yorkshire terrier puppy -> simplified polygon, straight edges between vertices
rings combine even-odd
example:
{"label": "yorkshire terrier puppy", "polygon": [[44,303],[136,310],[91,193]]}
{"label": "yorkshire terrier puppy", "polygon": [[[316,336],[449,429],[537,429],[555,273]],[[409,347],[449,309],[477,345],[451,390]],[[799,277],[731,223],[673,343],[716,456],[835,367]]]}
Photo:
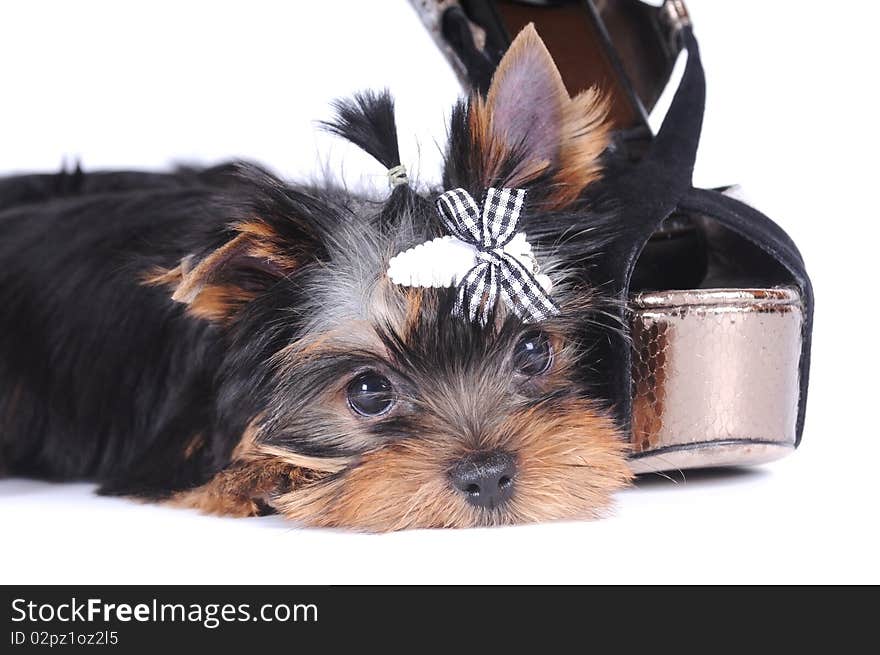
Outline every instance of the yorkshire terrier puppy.
{"label": "yorkshire terrier puppy", "polygon": [[586,261],[614,236],[614,218],[590,201],[609,139],[606,103],[594,88],[571,99],[544,44],[530,26],[518,36],[494,76],[489,93],[460,103],[452,112],[442,189],[423,194],[410,187],[400,166],[392,100],[387,94],[363,94],[340,104],[330,129],[358,145],[390,169],[392,191],[380,201],[329,186],[291,186],[253,165],[238,164],[164,174],[120,172],[13,177],[0,181],[0,467],[7,474],[99,481],[101,493],[127,495],[239,517],[275,512],[303,524],[380,531],[409,528],[481,526],[597,516],[629,478],[624,437],[595,386],[594,344],[606,328],[601,294],[591,287]]}

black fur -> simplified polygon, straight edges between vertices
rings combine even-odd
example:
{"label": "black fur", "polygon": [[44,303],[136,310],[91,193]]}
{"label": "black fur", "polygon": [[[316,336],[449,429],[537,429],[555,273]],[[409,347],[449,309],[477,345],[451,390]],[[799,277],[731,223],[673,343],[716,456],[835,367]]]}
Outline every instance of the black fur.
{"label": "black fur", "polygon": [[327,130],[350,141],[368,153],[388,169],[392,168],[400,164],[400,158],[393,99],[389,92],[386,90],[380,93],[366,91],[356,94],[350,99],[340,100],[335,103],[336,120],[321,123]]}
{"label": "black fur", "polygon": [[[141,275],[154,266],[171,267],[191,253],[208,252],[228,239],[230,222],[258,211],[294,244],[307,244],[316,251],[320,243],[289,217],[309,215],[311,231],[331,219],[333,212],[313,198],[292,191],[257,167],[232,164],[202,171],[182,170],[172,174],[106,173],[79,176],[78,185],[59,184],[68,174],[5,178],[0,199],[0,304],[0,413],[2,420],[0,463],[13,472],[62,479],[93,478],[104,483],[104,491],[157,494],[202,483],[226,463],[247,422],[262,404],[258,381],[266,375],[265,359],[296,330],[296,320],[266,330],[273,307],[297,305],[296,284],[276,285],[249,308],[244,319],[229,331],[187,316],[182,305],[169,301],[167,290],[142,284]],[[202,432],[210,445],[190,461],[182,457],[187,438]],[[257,326],[258,335],[246,334]]]}

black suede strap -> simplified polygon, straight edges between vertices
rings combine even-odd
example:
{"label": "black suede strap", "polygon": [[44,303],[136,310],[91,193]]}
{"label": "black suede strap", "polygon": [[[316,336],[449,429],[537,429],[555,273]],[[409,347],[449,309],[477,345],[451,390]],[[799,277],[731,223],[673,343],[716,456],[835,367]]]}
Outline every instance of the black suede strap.
{"label": "black suede strap", "polygon": [[[690,26],[681,29],[680,37],[688,58],[682,80],[660,129],[642,160],[617,172],[612,179],[607,180],[602,193],[620,208],[621,217],[631,229],[626,230],[627,238],[619,240],[598,267],[609,286],[624,305],[630,296],[630,282],[638,259],[650,238],[673,212],[706,216],[746,239],[771,256],[789,272],[803,299],[803,344],[799,367],[800,392],[795,444],[800,444],[803,429],[808,386],[813,307],[812,289],[801,255],[787,234],[776,224],[758,210],[715,191],[692,188],[692,175],[701,128],[705,99],[705,79],[696,39]],[[619,419],[627,425],[631,415],[630,371],[632,364],[631,350],[626,338],[615,336],[610,355],[614,364],[610,371]]]}
{"label": "black suede strap", "polygon": [[[619,307],[625,307],[629,297],[630,281],[640,254],[651,237],[678,207],[681,200],[692,188],[692,175],[702,122],[705,93],[705,80],[698,47],[690,27],[682,29],[681,36],[688,58],[684,74],[660,129],[643,158],[635,164],[615,171],[614,176],[605,180],[599,192],[605,203],[615,206],[626,226],[623,236],[610,247],[606,256],[596,263],[597,282],[606,286],[620,300]],[[631,377],[632,355],[628,339],[623,334],[611,334],[608,371],[611,381],[610,392],[614,399],[619,421],[628,427],[631,415]],[[624,310],[620,309],[620,320],[628,326]]]}

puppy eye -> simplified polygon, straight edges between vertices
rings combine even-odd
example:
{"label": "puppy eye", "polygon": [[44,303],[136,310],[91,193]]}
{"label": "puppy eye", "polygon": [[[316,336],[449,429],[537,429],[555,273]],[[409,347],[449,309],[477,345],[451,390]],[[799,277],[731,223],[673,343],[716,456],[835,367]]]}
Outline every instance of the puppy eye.
{"label": "puppy eye", "polygon": [[540,331],[532,331],[522,336],[515,347],[513,358],[514,364],[518,371],[529,376],[535,376],[545,373],[550,367],[553,356],[552,345],[548,336]]}
{"label": "puppy eye", "polygon": [[349,405],[354,412],[363,416],[378,416],[389,411],[394,402],[391,383],[386,377],[374,371],[368,371],[358,375],[347,385],[347,397]]}

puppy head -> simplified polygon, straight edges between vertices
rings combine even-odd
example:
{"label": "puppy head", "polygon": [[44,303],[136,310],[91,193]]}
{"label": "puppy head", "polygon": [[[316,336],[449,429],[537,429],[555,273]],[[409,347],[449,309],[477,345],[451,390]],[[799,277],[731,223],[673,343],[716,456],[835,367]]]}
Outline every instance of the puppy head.
{"label": "puppy head", "polygon": [[[234,223],[224,244],[156,277],[197,316],[222,323],[230,335],[229,379],[262,399],[251,448],[261,456],[326,472],[307,486],[275,492],[264,500],[287,517],[310,524],[381,531],[415,527],[462,527],[597,516],[629,478],[623,440],[604,403],[590,391],[590,347],[602,314],[602,300],[588,285],[585,261],[609,239],[608,220],[589,211],[584,193],[600,173],[599,158],[608,141],[604,102],[593,89],[571,100],[544,45],[529,27],[516,40],[500,66],[486,98],[474,97],[454,109],[443,186],[467,189],[476,197],[489,186],[527,189],[519,230],[525,231],[545,272],[553,279],[553,299],[561,312],[540,324],[524,323],[499,302],[485,322],[471,322],[453,313],[455,289],[398,287],[384,274],[393,255],[446,232],[434,208],[437,192],[425,197],[405,186],[396,188],[384,202],[364,200],[333,189],[296,191],[265,180],[256,185],[270,189],[247,218]],[[391,98],[366,94],[339,106],[340,119],[329,127],[367,150],[389,168],[399,164]]]}
{"label": "puppy head", "polygon": [[398,313],[321,340],[305,357],[291,353],[278,401],[278,414],[265,423],[266,435],[277,446],[290,451],[344,456],[351,464],[316,485],[277,497],[275,507],[287,516],[313,524],[387,530],[415,527],[461,527],[595,516],[609,502],[609,494],[628,479],[619,433],[599,402],[590,399],[578,368],[583,355],[578,322],[569,317],[582,311],[584,305],[565,307],[564,314],[539,326],[527,325],[500,311],[486,327],[451,319],[449,293],[435,290],[388,290]]}

